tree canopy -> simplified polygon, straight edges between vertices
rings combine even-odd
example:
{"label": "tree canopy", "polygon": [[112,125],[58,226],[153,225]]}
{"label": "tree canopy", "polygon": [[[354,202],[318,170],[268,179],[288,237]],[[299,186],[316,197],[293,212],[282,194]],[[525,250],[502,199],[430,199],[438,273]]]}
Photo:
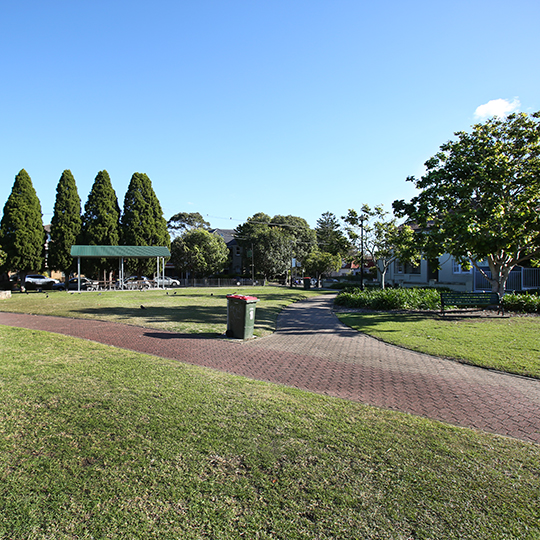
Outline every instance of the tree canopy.
{"label": "tree canopy", "polygon": [[[170,238],[167,228],[167,223],[163,215],[162,209],[148,176],[143,173],[134,173],[129,184],[124,200],[124,206],[121,221],[121,232],[124,245],[153,246],[163,246],[170,247]],[[135,271],[140,275],[153,272],[154,261],[140,259],[127,261],[128,270]]]}
{"label": "tree canopy", "polygon": [[381,282],[381,287],[385,289],[385,276],[391,264],[398,259],[402,262],[419,263],[421,256],[421,247],[417,241],[416,234],[410,226],[406,225],[398,226],[396,218],[387,218],[388,214],[380,204],[372,209],[369,205],[363,204],[360,214],[353,209],[349,209],[348,214],[344,219],[348,226],[347,230],[353,244],[360,248],[358,241],[360,237],[359,229],[362,223],[363,229],[363,246],[365,251],[376,264],[376,268]]}
{"label": "tree canopy", "polygon": [[247,250],[253,249],[253,257],[256,273],[260,274],[266,279],[286,273],[291,264],[292,258],[296,257],[302,262],[316,246],[316,235],[304,219],[294,216],[282,216],[278,215],[273,218],[264,213],[257,213],[235,229],[235,235],[237,242]]}
{"label": "tree canopy", "polygon": [[23,168],[17,175],[10,195],[4,207],[3,215],[0,225],[0,244],[7,257],[4,266],[5,270],[18,271],[24,273],[35,271],[41,271],[44,265],[44,255],[45,233],[42,221],[41,205],[34,188],[30,176]]}
{"label": "tree canopy", "polygon": [[58,183],[53,216],[51,222],[50,240],[48,248],[48,266],[53,269],[63,271],[65,275],[66,283],[69,279],[70,270],[73,264],[73,258],[70,253],[72,245],[76,244],[81,230],[81,202],[78,194],[75,180],[70,170],[64,170]]}
{"label": "tree canopy", "polygon": [[193,213],[181,212],[172,216],[167,223],[168,229],[173,237],[193,229],[210,229],[211,224],[205,220],[201,214],[197,212]]}
{"label": "tree canopy", "polygon": [[225,242],[222,237],[211,233],[205,229],[193,229],[186,232],[182,235],[174,239],[171,245],[171,259],[177,270],[201,276],[207,276],[221,271],[227,263],[229,251]]}
{"label": "tree canopy", "polygon": [[337,271],[341,268],[342,260],[341,256],[338,254],[334,254],[314,249],[304,262],[304,268],[307,274],[315,278],[320,286],[320,280],[322,275],[333,271]]}
{"label": "tree canopy", "polygon": [[[87,200],[82,220],[80,243],[86,245],[120,245],[120,207],[107,170],[102,170],[96,176]],[[82,262],[86,272],[93,273],[100,270],[113,270],[117,263],[112,259],[86,259]]]}
{"label": "tree canopy", "polygon": [[[426,162],[426,174],[419,179],[407,178],[422,192],[407,203],[402,200],[392,203],[397,216],[406,217],[420,227],[424,252],[430,258],[447,252],[463,265],[471,264],[480,270],[491,283],[493,291],[502,294],[509,274],[513,267],[540,254],[540,112],[529,115],[524,113],[512,114],[505,119],[497,117],[473,126],[472,132],[455,132],[457,139],[443,144],[437,154]],[[490,272],[485,272],[481,261],[487,261]]]}
{"label": "tree canopy", "polygon": [[351,245],[343,231],[340,223],[337,217],[332,213],[326,211],[317,221],[317,226],[315,230],[318,244],[319,250],[343,257],[347,255],[351,247]]}

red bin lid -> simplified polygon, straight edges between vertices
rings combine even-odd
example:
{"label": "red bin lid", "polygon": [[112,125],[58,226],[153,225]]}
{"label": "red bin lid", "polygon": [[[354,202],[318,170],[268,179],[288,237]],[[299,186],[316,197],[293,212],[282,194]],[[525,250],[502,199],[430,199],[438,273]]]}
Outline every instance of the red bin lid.
{"label": "red bin lid", "polygon": [[247,296],[235,294],[231,294],[226,296],[228,297],[226,298],[233,298],[242,300],[247,301],[258,301],[258,298],[253,296]]}

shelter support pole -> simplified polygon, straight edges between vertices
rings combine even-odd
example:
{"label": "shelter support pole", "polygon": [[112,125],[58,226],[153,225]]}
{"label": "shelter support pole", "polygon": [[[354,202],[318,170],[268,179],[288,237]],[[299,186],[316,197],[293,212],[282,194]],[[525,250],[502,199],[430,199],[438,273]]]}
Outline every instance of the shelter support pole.
{"label": "shelter support pole", "polygon": [[[78,256],[77,261],[77,265],[78,283],[78,292],[80,292],[81,288],[81,284],[80,265],[80,256]],[[68,288],[68,285],[66,285],[66,288]],[[69,283],[69,278],[68,281]]]}

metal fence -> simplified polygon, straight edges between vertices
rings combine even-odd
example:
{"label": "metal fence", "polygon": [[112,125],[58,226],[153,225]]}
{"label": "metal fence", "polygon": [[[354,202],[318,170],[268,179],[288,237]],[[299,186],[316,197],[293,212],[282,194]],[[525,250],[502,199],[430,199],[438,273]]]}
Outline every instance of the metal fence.
{"label": "metal fence", "polygon": [[187,279],[179,279],[180,285],[182,287],[234,287],[248,285],[258,285],[257,279],[254,283],[251,279],[242,279],[209,278],[195,279],[189,278]]}
{"label": "metal fence", "polygon": [[[506,291],[521,291],[535,289],[540,289],[540,268],[531,268],[515,267],[510,273],[506,286]],[[479,270],[475,269],[474,278],[474,291],[476,292],[487,291],[488,292],[492,290],[491,284],[488,281]],[[486,269],[486,274],[491,277],[491,271]]]}

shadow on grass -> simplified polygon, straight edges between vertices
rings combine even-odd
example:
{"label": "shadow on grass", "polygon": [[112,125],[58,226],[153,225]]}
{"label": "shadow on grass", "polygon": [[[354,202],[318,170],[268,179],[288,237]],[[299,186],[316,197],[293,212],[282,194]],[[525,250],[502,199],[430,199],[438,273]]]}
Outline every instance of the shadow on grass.
{"label": "shadow on grass", "polygon": [[390,323],[415,323],[425,321],[433,321],[442,324],[446,323],[469,322],[486,322],[507,318],[508,316],[497,315],[497,311],[465,310],[450,311],[443,315],[437,311],[420,311],[416,312],[408,311],[393,311],[383,312],[366,310],[350,312],[345,311],[337,312],[341,321],[345,324],[354,328],[361,332],[370,333],[375,330],[380,334],[390,334],[402,331],[396,328],[384,328],[383,324]]}
{"label": "shadow on grass", "polygon": [[341,311],[336,313],[342,323],[352,327],[358,331],[368,333],[376,329],[378,333],[395,333],[400,330],[395,329],[383,329],[381,325],[387,323],[412,323],[424,320],[445,321],[435,312],[384,312],[374,311],[352,312]]}
{"label": "shadow on grass", "polygon": [[[208,324],[226,324],[226,307],[218,306],[171,306],[167,307],[161,306],[152,306],[141,304],[145,308],[137,307],[92,307],[84,308],[74,311],[94,318],[104,320],[112,317],[117,320],[138,320],[143,327],[145,323],[161,323],[178,322]],[[140,301],[144,302],[143,297]]]}
{"label": "shadow on grass", "polygon": [[[92,307],[75,310],[80,314],[93,319],[108,320],[145,327],[157,325],[183,324],[196,326],[200,325],[202,330],[207,330],[209,326],[222,326],[224,332],[227,326],[227,306],[202,306],[190,305],[188,306],[171,306],[167,307],[159,306],[155,307],[151,306],[139,307]],[[273,332],[275,329],[276,319],[282,308],[276,307],[264,307],[256,311],[255,329]],[[193,331],[193,333],[178,331],[177,336],[207,338],[221,336],[219,331]]]}

